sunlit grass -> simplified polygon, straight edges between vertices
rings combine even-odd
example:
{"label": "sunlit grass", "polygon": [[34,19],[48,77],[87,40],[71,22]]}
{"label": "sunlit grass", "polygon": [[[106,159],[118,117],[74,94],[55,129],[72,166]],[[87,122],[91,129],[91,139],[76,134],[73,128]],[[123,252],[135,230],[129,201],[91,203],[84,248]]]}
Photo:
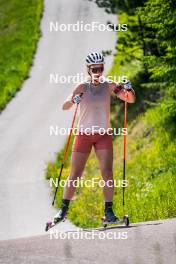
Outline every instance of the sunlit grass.
{"label": "sunlit grass", "polygon": [[0,111],[2,110],[10,99],[15,96],[16,93],[21,87],[22,82],[28,77],[29,69],[32,63],[33,55],[36,49],[37,41],[40,35],[39,24],[41,17],[43,5],[43,1],[41,0],[36,1],[34,0],[31,1],[27,0],[23,1],[17,0],[11,0],[7,1],[3,0],[0,0]]}

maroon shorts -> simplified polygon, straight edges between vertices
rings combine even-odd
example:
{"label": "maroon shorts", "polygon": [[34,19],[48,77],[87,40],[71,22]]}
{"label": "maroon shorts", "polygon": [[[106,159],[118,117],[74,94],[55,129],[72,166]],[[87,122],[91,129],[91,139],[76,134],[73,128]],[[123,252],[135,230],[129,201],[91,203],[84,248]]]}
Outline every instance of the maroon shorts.
{"label": "maroon shorts", "polygon": [[95,150],[102,149],[108,149],[112,150],[113,146],[112,141],[112,135],[105,134],[103,135],[98,134],[92,135],[80,134],[75,136],[72,148],[72,151],[87,153],[90,153],[93,145],[95,149]]}

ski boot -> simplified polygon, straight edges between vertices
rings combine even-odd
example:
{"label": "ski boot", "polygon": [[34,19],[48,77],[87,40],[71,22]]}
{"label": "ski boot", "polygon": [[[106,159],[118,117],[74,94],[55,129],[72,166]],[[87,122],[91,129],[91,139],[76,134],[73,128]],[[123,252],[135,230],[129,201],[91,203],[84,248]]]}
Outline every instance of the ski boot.
{"label": "ski boot", "polygon": [[55,224],[65,220],[67,213],[68,209],[65,207],[61,208],[60,208],[58,212],[54,217],[54,222]]}
{"label": "ski boot", "polygon": [[117,216],[114,213],[112,209],[113,208],[106,210],[105,213],[105,217],[102,218],[102,223],[104,227],[105,228],[106,228],[108,224],[125,224],[125,226],[129,226],[129,219],[128,215],[125,215],[122,220],[119,220]]}
{"label": "ski boot", "polygon": [[118,218],[114,213],[112,208],[109,208],[105,209],[105,215],[103,219],[102,218],[103,222],[104,223],[102,224],[107,226],[107,224],[113,224],[118,222],[119,220]]}

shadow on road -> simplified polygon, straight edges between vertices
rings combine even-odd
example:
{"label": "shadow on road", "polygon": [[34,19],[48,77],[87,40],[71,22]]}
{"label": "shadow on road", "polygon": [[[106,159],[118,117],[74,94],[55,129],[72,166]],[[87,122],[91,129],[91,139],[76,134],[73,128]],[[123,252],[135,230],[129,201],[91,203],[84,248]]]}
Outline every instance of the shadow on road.
{"label": "shadow on road", "polygon": [[127,226],[120,226],[122,225],[118,226],[110,226],[105,228],[103,227],[95,228],[81,229],[84,231],[90,231],[90,232],[94,230],[95,231],[102,231],[116,229],[127,229],[127,230],[132,228],[136,228],[142,226],[146,226],[150,225],[153,226],[164,224],[160,222],[161,223],[149,223],[145,224],[145,223],[140,224],[136,224]]}

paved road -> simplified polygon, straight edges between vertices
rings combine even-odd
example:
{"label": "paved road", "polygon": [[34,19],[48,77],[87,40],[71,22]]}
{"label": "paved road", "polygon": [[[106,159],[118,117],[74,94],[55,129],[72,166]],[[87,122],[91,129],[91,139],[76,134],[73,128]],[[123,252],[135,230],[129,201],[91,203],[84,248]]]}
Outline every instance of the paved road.
{"label": "paved road", "polygon": [[[171,220],[158,221],[135,224],[133,224],[128,228],[110,228],[105,231],[101,230],[92,230],[81,232],[68,232],[59,239],[59,233],[49,234],[45,236],[39,236],[28,238],[18,239],[0,242],[0,263],[7,264],[37,264],[53,264],[57,263],[72,264],[97,264],[101,263],[110,264],[174,264],[176,263],[176,219],[169,219]],[[111,235],[112,231],[115,239],[101,239],[105,236]],[[86,236],[90,238],[94,233],[95,239],[85,239]],[[76,239],[79,233],[80,239]]]}
{"label": "paved road", "polygon": [[[23,88],[9,104],[0,116],[0,209],[1,213],[0,222],[0,239],[7,239],[42,234],[45,221],[49,219],[56,212],[51,206],[50,188],[44,178],[44,172],[47,162],[55,159],[55,154],[63,145],[65,137],[61,136],[50,136],[49,131],[50,126],[68,127],[71,121],[73,111],[61,111],[62,100],[68,95],[73,87],[73,83],[67,84],[57,84],[49,83],[49,73],[56,73],[63,75],[80,73],[84,71],[84,59],[87,53],[94,50],[107,50],[115,48],[116,37],[114,32],[49,32],[49,25],[50,21],[61,23],[76,23],[78,20],[86,22],[97,21],[105,23],[109,19],[116,22],[116,17],[107,15],[103,10],[98,8],[95,4],[87,0],[46,0],[44,14],[41,25],[43,35],[38,44],[38,49],[34,60],[34,64],[31,70],[29,79],[25,81]],[[108,57],[106,66],[108,70],[112,61],[112,57]],[[74,228],[68,222],[67,228]]]}

